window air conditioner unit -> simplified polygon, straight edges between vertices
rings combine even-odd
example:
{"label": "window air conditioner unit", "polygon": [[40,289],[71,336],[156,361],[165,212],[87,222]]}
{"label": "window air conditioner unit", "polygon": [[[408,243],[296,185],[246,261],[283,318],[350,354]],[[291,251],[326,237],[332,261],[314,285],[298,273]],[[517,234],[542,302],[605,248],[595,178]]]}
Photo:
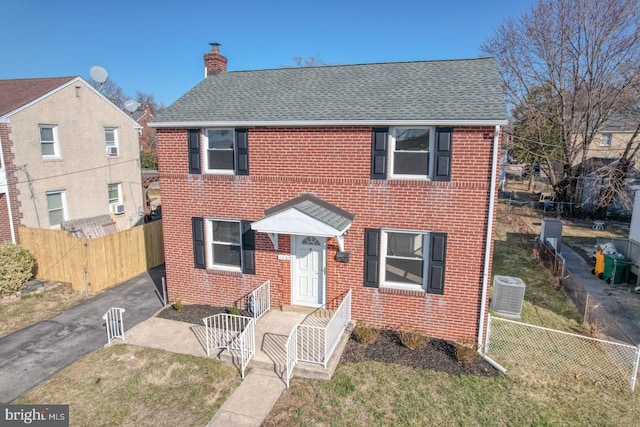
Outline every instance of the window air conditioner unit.
{"label": "window air conditioner unit", "polygon": [[508,317],[516,318],[520,318],[526,286],[522,279],[515,277],[495,275],[494,279],[493,290],[493,294],[491,302],[491,309],[498,314]]}
{"label": "window air conditioner unit", "polygon": [[108,146],[107,149],[107,154],[110,156],[117,156],[118,154],[118,147],[116,146]]}
{"label": "window air conditioner unit", "polygon": [[124,204],[112,204],[111,206],[110,204],[111,212],[112,213],[117,215],[124,214],[125,210]]}

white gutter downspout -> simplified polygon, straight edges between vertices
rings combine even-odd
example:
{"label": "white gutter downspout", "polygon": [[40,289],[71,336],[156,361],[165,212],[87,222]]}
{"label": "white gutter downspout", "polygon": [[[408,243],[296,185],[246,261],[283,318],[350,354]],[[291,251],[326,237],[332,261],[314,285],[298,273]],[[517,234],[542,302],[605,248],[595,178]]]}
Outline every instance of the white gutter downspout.
{"label": "white gutter downspout", "polygon": [[495,130],[493,146],[493,154],[490,185],[490,198],[487,229],[485,251],[484,267],[481,302],[480,309],[480,318],[477,343],[478,351],[484,358],[486,356],[482,353],[483,343],[484,325],[486,313],[486,304],[489,280],[489,276],[491,247],[493,236],[493,223],[495,206],[496,186],[495,180],[497,171],[500,126],[496,126]]}
{"label": "white gutter downspout", "polygon": [[6,193],[7,199],[7,205],[9,220],[9,224],[11,235],[12,243],[17,244],[14,225],[11,204],[9,188],[9,181],[7,175],[7,168],[4,160],[2,143],[2,139],[0,137],[0,165],[2,165],[3,174],[5,175],[5,179],[7,187]]}

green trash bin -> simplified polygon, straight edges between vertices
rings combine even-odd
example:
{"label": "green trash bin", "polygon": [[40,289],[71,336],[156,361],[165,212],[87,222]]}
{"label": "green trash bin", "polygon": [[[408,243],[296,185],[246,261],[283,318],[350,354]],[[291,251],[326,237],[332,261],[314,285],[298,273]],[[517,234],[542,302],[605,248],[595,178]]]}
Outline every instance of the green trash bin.
{"label": "green trash bin", "polygon": [[626,280],[627,274],[627,269],[629,264],[629,260],[623,259],[613,259],[613,266],[611,275],[611,279],[609,283],[616,285],[621,283]]}
{"label": "green trash bin", "polygon": [[610,254],[604,254],[604,270],[601,279],[606,280],[608,283],[611,278],[614,264],[614,259],[616,259],[616,257]]}

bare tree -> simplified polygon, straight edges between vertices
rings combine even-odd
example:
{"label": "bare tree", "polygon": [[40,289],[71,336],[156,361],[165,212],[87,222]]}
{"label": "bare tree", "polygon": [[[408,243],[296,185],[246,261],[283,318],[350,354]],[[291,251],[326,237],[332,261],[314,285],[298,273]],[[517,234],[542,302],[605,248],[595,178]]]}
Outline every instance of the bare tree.
{"label": "bare tree", "polygon": [[[547,176],[558,198],[564,201],[578,201],[580,194],[579,179],[584,175],[587,150],[609,119],[640,104],[637,88],[640,78],[640,9],[637,0],[540,0],[530,11],[519,18],[506,20],[482,47],[483,51],[496,57],[503,80],[508,103],[517,108],[520,118],[526,117],[529,124],[527,131],[519,136],[516,128],[513,141],[524,150],[535,152],[539,157],[540,167]],[[630,162],[637,149],[635,134],[620,158]],[[532,131],[536,123],[546,126],[546,130],[537,133]],[[544,102],[534,95],[542,90]],[[636,119],[640,124],[640,115]]]}
{"label": "bare tree", "polygon": [[316,55],[314,55],[309,57],[305,58],[301,56],[294,56],[291,58],[295,65],[283,65],[282,68],[291,68],[310,67],[327,65],[326,61]]}
{"label": "bare tree", "polygon": [[136,94],[136,100],[140,105],[143,109],[145,105],[149,105],[151,110],[154,115],[166,108],[161,102],[159,105],[155,98],[154,94],[137,91]]}
{"label": "bare tree", "polygon": [[121,109],[125,108],[124,107],[124,102],[129,98],[124,94],[123,89],[110,79],[107,79],[103,84],[96,82],[92,80],[90,82],[91,85],[98,90],[112,102]]}

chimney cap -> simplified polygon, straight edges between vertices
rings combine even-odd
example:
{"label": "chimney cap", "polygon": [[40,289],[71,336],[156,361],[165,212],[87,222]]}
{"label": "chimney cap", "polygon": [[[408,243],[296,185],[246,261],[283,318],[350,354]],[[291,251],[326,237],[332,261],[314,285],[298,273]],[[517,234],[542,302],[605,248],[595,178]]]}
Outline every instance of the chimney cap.
{"label": "chimney cap", "polygon": [[221,44],[216,42],[212,42],[208,44],[211,46],[212,46],[212,50],[219,50],[219,49],[221,45]]}

